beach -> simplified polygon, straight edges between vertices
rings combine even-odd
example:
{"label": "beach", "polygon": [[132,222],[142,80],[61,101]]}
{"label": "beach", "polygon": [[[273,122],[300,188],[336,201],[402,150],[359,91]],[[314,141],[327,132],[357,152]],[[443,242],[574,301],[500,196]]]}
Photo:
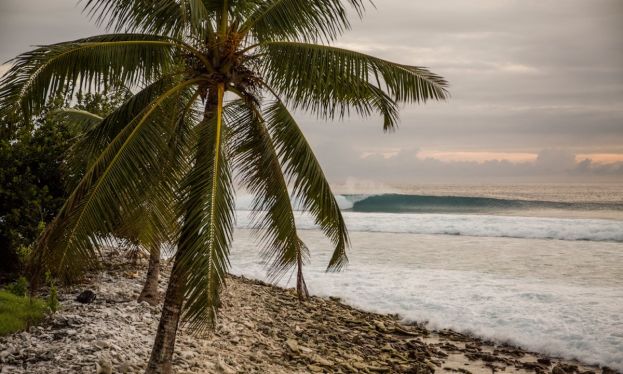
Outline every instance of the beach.
{"label": "beach", "polygon": [[[459,333],[448,329],[433,331],[418,323],[407,323],[398,315],[370,313],[352,307],[335,298],[314,296],[300,304],[293,289],[284,289],[255,280],[232,276],[228,279],[216,329],[203,336],[196,336],[183,327],[179,334],[173,363],[177,373],[376,373],[422,373],[445,372],[480,373],[616,373],[612,369],[588,365],[572,360],[566,360],[526,351],[516,347]],[[109,253],[102,271],[87,278],[81,283],[60,291],[62,309],[43,323],[27,331],[0,338],[0,373],[139,373],[144,371],[162,307],[135,302],[144,280],[144,266],[132,266],[121,256]],[[97,296],[93,303],[79,304],[74,298],[85,289],[93,290]],[[160,286],[163,292],[168,278],[168,265],[163,265]]]}

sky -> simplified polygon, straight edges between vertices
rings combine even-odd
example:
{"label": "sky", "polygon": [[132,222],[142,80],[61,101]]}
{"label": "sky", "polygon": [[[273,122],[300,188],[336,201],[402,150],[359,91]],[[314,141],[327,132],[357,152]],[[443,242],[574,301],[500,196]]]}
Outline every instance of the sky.
{"label": "sky", "polygon": [[[297,116],[331,182],[336,185],[384,185],[405,186],[430,183],[623,183],[623,17],[623,0],[377,0],[361,19],[353,18],[353,27],[335,44],[404,64],[426,67],[449,80],[451,97],[448,101],[403,106],[398,132],[383,134],[381,118],[362,119],[355,116],[342,121],[324,122],[301,113]],[[58,42],[101,33],[89,20],[75,0],[0,0],[0,58],[3,62],[35,45]],[[8,68],[3,64],[0,74]]]}

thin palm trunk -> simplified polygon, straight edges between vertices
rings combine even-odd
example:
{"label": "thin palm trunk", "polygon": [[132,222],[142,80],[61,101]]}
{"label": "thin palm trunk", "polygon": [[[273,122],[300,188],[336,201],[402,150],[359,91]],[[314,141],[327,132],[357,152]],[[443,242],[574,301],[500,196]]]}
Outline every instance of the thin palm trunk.
{"label": "thin palm trunk", "polygon": [[183,273],[179,270],[178,261],[179,255],[176,255],[176,259],[171,273],[160,320],[149,363],[146,372],[148,374],[168,374],[172,373],[172,358],[175,346],[176,336],[180,318],[183,299],[183,283],[184,285]]}
{"label": "thin palm trunk", "polygon": [[300,302],[309,298],[309,293],[304,279],[303,272],[303,267],[302,258],[299,254],[297,257],[297,294]]}
{"label": "thin palm trunk", "polygon": [[144,285],[138,299],[139,302],[145,301],[151,305],[156,305],[159,300],[159,293],[158,288],[160,265],[160,249],[158,246],[154,246],[150,251],[148,268]]}
{"label": "thin palm trunk", "polygon": [[[176,335],[179,324],[184,298],[184,285],[186,281],[186,274],[179,265],[181,259],[186,251],[188,244],[192,242],[192,238],[200,236],[198,227],[189,223],[196,209],[201,209],[203,198],[201,185],[204,181],[197,178],[190,178],[193,182],[189,187],[189,191],[187,209],[178,244],[178,249],[174,258],[174,262],[164,301],[162,313],[147,369],[145,374],[172,374],[172,358],[175,346]],[[212,124],[206,120],[216,113],[222,104],[215,89],[211,89],[208,96],[204,116],[204,126]],[[204,145],[197,148],[195,167],[193,171],[200,170],[207,157],[211,156]]]}

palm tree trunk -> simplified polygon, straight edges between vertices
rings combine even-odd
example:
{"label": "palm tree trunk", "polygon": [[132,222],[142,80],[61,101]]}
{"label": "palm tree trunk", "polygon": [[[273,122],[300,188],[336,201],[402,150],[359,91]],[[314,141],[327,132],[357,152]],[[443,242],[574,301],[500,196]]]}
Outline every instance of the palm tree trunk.
{"label": "palm tree trunk", "polygon": [[[186,211],[178,243],[178,248],[174,258],[174,262],[163,305],[163,309],[147,369],[145,374],[172,374],[172,363],[177,331],[181,315],[184,298],[184,287],[186,280],[186,275],[179,263],[182,256],[186,251],[187,246],[192,240],[200,235],[199,228],[195,225],[189,223],[202,207],[204,198],[201,185],[205,182],[199,178],[190,178],[189,192],[186,204]],[[211,123],[206,120],[215,114],[222,102],[219,98],[216,87],[209,90],[205,108],[204,118],[206,125]],[[201,169],[201,164],[205,162],[205,158],[210,156],[204,147],[198,146],[196,155],[195,166],[191,173]]]}
{"label": "palm tree trunk", "polygon": [[179,270],[177,264],[178,255],[176,255],[176,259],[172,269],[165,297],[161,316],[149,363],[145,374],[172,374],[172,358],[175,346],[176,336],[180,318],[183,299],[183,288],[184,282],[183,275]]}
{"label": "palm tree trunk", "polygon": [[160,266],[160,248],[156,244],[150,251],[148,268],[144,285],[142,290],[138,298],[138,302],[146,301],[148,303],[153,306],[157,304],[159,300],[159,295],[158,286]]}
{"label": "palm tree trunk", "polygon": [[302,258],[299,253],[297,257],[297,294],[300,302],[301,301],[305,300],[309,297],[309,293],[303,276],[303,267]]}

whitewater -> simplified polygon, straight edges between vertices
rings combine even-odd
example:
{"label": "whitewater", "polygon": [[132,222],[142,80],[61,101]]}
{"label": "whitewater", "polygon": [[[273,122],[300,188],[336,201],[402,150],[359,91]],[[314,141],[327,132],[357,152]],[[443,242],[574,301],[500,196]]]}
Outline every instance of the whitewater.
{"label": "whitewater", "polygon": [[[311,257],[305,269],[306,280],[312,294],[339,297],[351,305],[375,312],[397,313],[409,321],[428,322],[431,328],[450,328],[488,338],[516,344],[528,349],[608,366],[623,372],[623,210],[617,201],[548,201],[482,197],[377,194],[373,195],[337,195],[350,232],[351,242],[348,267],[340,273],[326,273],[325,269],[331,254],[330,244],[316,228],[310,216],[298,211],[296,217],[301,237],[310,249]],[[247,210],[250,198],[238,198],[237,227],[231,256],[232,273],[266,280],[266,265],[259,256],[256,238]],[[293,278],[286,276],[277,283],[283,286],[293,286]]]}

